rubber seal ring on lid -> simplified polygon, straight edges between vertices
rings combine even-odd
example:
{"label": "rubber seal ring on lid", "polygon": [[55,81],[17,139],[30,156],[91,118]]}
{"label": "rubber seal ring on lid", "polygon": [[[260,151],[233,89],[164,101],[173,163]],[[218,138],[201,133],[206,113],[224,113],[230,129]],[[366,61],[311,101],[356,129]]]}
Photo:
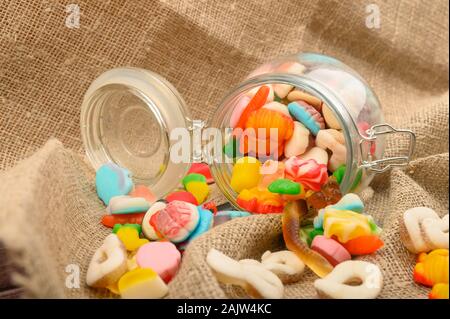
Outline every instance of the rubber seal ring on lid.
{"label": "rubber seal ring on lid", "polygon": [[[412,157],[415,147],[416,137],[415,133],[407,129],[397,129],[388,124],[378,124],[373,126],[365,132],[367,136],[361,135],[361,139],[359,145],[362,161],[360,167],[367,169],[376,173],[381,173],[386,171],[392,167],[403,167],[408,165]],[[407,154],[396,156],[383,158],[374,160],[372,154],[371,149],[373,145],[376,145],[377,137],[391,134],[404,135],[408,135],[408,141]]]}

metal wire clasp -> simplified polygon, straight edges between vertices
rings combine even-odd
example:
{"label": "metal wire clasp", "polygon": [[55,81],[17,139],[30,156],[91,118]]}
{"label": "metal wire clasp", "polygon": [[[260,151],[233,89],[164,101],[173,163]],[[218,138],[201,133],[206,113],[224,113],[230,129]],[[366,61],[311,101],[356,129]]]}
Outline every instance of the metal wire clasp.
{"label": "metal wire clasp", "polygon": [[[410,130],[404,129],[396,129],[388,124],[378,124],[373,126],[365,132],[368,136],[363,136],[359,143],[359,146],[362,157],[362,162],[360,166],[361,168],[365,168],[377,173],[382,173],[394,166],[406,166],[410,161],[415,148],[415,144],[416,138],[415,133]],[[390,157],[379,159],[373,159],[373,155],[371,151],[372,147],[376,144],[377,137],[383,135],[387,135],[390,134],[405,134],[409,136],[408,154],[401,156]],[[365,143],[368,143],[368,149],[367,147]]]}

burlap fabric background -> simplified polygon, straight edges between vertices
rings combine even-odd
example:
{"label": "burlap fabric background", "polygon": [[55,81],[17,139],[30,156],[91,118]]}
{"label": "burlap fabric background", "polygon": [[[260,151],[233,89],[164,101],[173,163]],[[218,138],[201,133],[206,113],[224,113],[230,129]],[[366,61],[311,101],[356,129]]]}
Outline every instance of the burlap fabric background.
{"label": "burlap fabric background", "polygon": [[[447,1],[210,1],[76,1],[81,10],[80,28],[65,27],[66,5],[74,1],[0,1],[0,170],[0,220],[1,264],[13,270],[13,282],[24,288],[24,295],[32,297],[100,297],[103,293],[85,288],[84,277],[90,257],[109,231],[98,224],[104,209],[95,193],[92,170],[84,160],[79,131],[80,106],[83,95],[92,80],[107,69],[119,66],[137,66],[158,72],[175,85],[191,108],[193,118],[207,119],[222,96],[257,65],[276,56],[303,51],[322,52],[339,58],[359,71],[373,87],[381,100],[386,121],[398,127],[413,129],[417,135],[417,147],[412,164],[406,170],[394,170],[378,177],[372,184],[375,193],[366,202],[369,210],[384,226],[385,249],[370,259],[382,267],[385,283],[381,297],[426,297],[428,290],[413,284],[411,276],[414,259],[399,242],[398,229],[399,216],[407,208],[420,205],[430,206],[442,215],[448,212],[448,8]],[[203,258],[212,246],[235,258],[259,257],[264,250],[282,248],[279,217],[254,216],[225,224],[194,241],[187,249],[179,275],[170,285],[170,297],[241,297],[242,291],[217,284]],[[315,297],[312,274],[307,272],[301,282],[286,287],[286,297]],[[381,13],[380,30],[365,27],[366,5],[378,4]],[[81,271],[81,288],[66,289],[66,266],[78,264]],[[404,140],[390,140],[387,153],[404,149]],[[53,136],[61,141],[52,140],[30,158],[20,161],[40,149]],[[11,282],[0,278],[0,290]],[[0,276],[6,272],[2,266]]]}

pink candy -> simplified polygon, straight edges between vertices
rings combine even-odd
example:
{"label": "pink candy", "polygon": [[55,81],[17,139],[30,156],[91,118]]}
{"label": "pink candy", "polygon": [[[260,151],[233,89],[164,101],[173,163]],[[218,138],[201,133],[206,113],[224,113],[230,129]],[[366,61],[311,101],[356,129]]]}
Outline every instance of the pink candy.
{"label": "pink candy", "polygon": [[150,268],[153,270],[167,283],[173,278],[178,270],[181,259],[181,255],[174,244],[170,242],[151,242],[140,247],[136,255],[136,261],[139,267],[144,268]]}
{"label": "pink candy", "polygon": [[286,177],[291,179],[314,191],[319,191],[323,185],[327,182],[328,178],[327,167],[325,164],[318,164],[314,159],[302,160],[294,156],[285,161],[285,167]]}
{"label": "pink candy", "polygon": [[340,263],[351,259],[351,255],[349,253],[341,244],[334,240],[321,235],[317,235],[319,236],[315,236],[311,245],[311,249],[317,252],[327,259],[333,266],[335,266]]}

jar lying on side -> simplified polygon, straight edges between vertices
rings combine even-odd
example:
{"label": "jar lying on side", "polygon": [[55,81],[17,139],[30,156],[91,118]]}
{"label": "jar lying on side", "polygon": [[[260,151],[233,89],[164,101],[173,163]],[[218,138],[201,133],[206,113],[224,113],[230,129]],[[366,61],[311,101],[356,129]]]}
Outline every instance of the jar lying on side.
{"label": "jar lying on side", "polygon": [[[390,167],[407,165],[414,149],[415,137],[410,130],[397,130],[384,123],[379,102],[372,90],[358,74],[340,61],[327,56],[309,53],[303,53],[273,61],[258,68],[242,83],[225,97],[216,110],[207,127],[219,129],[220,134],[212,144],[224,147],[213,147],[208,143],[203,151],[204,157],[192,144],[199,145],[198,135],[206,123],[191,120],[186,105],[175,89],[157,74],[142,69],[124,68],[107,71],[95,80],[87,92],[83,103],[81,121],[82,135],[88,156],[95,168],[106,162],[111,161],[128,168],[137,182],[148,185],[159,198],[175,189],[193,161],[204,159],[209,162],[214,179],[227,199],[237,208],[257,213],[269,213],[280,212],[287,200],[304,197],[320,189],[333,174],[343,193],[358,192],[367,187],[375,173],[384,171]],[[397,157],[383,158],[385,134],[408,134],[410,141],[408,152]],[[179,149],[179,140],[171,139],[174,129],[184,129],[193,134],[188,142],[189,155],[187,160],[174,162],[170,153]]]}

